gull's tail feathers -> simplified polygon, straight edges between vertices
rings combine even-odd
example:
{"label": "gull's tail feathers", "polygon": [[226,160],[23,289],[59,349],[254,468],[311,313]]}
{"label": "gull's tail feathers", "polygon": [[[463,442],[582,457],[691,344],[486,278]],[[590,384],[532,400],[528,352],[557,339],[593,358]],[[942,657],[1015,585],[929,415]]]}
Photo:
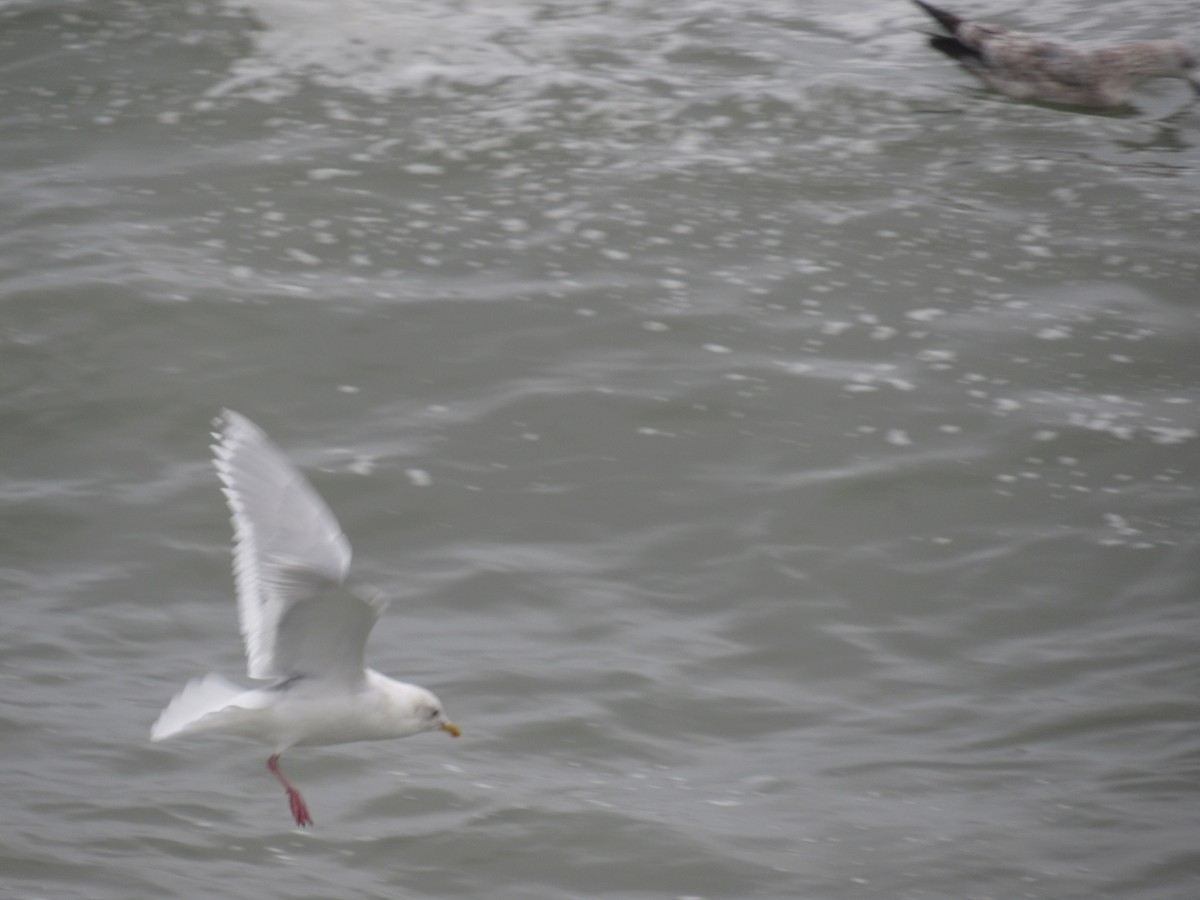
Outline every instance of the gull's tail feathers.
{"label": "gull's tail feathers", "polygon": [[246,689],[238,686],[219,675],[211,673],[206,676],[189,681],[180,693],[176,695],[162,712],[152,727],[150,734],[151,740],[157,742],[180,735],[222,728],[224,717],[215,715],[229,708],[233,700],[245,693]]}

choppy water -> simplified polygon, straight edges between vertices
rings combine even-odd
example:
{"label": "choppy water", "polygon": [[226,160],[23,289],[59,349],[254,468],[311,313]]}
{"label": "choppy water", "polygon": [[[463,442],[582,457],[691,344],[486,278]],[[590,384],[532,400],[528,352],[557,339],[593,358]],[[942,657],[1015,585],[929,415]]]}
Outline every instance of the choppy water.
{"label": "choppy water", "polygon": [[[923,45],[921,15],[906,2],[445,0],[154,4],[36,0],[0,4],[0,309],[0,476],[4,628],[0,633],[0,896],[18,898],[486,897],[491,898],[1180,898],[1200,895],[1200,596],[1199,111],[1180,82],[1147,84],[1134,108],[1100,116],[1016,103],[985,92]],[[318,822],[308,834],[294,830],[261,748],[221,738],[150,746],[147,727],[186,678],[213,669],[240,674],[224,508],[207,457],[207,423],[222,405],[256,418],[314,478],[355,545],[357,575],[395,598],[370,647],[374,666],[435,688],[466,734],[293,752],[287,761]],[[1086,39],[1174,36],[1200,44],[1192,2],[1049,0],[993,10],[1005,22]]]}

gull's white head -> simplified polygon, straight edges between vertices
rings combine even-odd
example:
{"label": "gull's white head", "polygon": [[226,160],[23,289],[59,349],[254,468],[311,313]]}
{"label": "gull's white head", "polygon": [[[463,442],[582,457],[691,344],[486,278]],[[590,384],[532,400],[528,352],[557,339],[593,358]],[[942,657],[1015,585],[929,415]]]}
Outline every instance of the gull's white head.
{"label": "gull's white head", "polygon": [[454,737],[460,736],[461,730],[446,717],[441,702],[431,691],[415,685],[394,680],[369,669],[369,679],[379,691],[385,705],[385,716],[397,736],[416,734],[426,731],[442,730]]}
{"label": "gull's white head", "polygon": [[417,687],[415,694],[416,707],[415,714],[420,721],[424,723],[422,730],[442,730],[454,737],[460,736],[461,731],[455,724],[446,718],[440,701],[431,691]]}

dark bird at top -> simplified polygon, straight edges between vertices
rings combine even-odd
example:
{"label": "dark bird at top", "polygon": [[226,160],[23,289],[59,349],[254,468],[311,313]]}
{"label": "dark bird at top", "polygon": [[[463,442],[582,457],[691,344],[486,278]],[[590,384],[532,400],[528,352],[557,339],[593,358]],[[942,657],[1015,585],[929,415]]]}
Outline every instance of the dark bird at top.
{"label": "dark bird at top", "polygon": [[1183,78],[1200,95],[1200,73],[1195,55],[1177,41],[1165,40],[1135,42],[1089,49],[989,24],[968,21],[922,0],[913,1],[945,29],[946,34],[930,34],[930,45],[951,58],[989,86],[1016,99],[1090,107],[1115,107],[1125,104],[1132,90],[1145,79],[1156,77]]}

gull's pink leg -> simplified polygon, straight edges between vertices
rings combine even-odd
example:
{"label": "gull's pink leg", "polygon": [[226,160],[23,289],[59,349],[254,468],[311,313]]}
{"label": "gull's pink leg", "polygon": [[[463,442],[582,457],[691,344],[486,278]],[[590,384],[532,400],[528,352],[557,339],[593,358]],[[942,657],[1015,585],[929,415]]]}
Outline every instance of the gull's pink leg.
{"label": "gull's pink leg", "polygon": [[282,784],[286,790],[292,814],[297,825],[301,827],[314,824],[305,802],[299,791],[287,778],[282,772],[279,765],[280,754],[275,754],[268,759],[268,768]]}

